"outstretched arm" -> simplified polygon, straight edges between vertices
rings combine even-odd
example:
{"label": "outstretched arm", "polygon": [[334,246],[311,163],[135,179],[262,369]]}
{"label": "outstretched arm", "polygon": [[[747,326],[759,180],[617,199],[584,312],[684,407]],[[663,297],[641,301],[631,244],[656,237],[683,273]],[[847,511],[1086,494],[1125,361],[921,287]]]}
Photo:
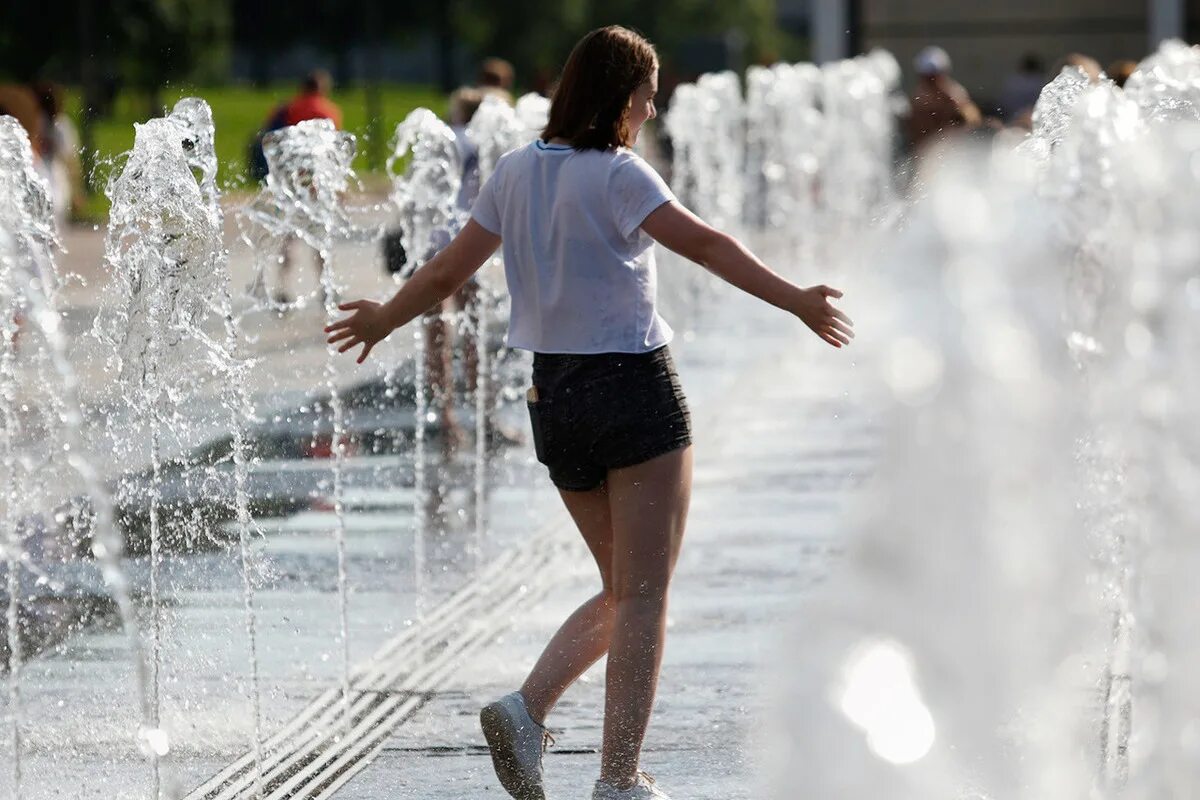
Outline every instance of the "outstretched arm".
{"label": "outstretched arm", "polygon": [[677,202],[664,204],[648,215],[640,227],[649,235],[665,247],[703,266],[735,287],[797,316],[817,335],[832,346],[839,347],[849,343],[854,336],[850,318],[831,304],[829,298],[841,298],[842,292],[824,285],[802,288],[790,282],[770,269],[736,239],[709,226]]}
{"label": "outstretched arm", "polygon": [[472,219],[447,246],[414,273],[389,301],[383,304],[369,300],[361,300],[340,304],[339,309],[354,313],[326,327],[329,344],[339,344],[338,352],[343,353],[361,344],[363,348],[356,361],[362,363],[376,344],[392,332],[450,296],[470,278],[496,250],[501,242],[500,237],[481,226]]}

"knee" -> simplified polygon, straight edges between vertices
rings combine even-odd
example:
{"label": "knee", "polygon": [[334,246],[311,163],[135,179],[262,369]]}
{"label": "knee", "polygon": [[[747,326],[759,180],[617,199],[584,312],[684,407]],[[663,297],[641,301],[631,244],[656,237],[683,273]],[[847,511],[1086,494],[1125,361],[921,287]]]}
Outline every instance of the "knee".
{"label": "knee", "polygon": [[599,602],[609,611],[615,610],[617,601],[611,580],[608,575],[602,575],[602,586],[601,591],[598,597]]}
{"label": "knee", "polygon": [[615,581],[611,592],[614,603],[622,605],[632,604],[650,609],[662,606],[666,603],[669,581],[669,575],[660,576],[644,576],[632,577]]}

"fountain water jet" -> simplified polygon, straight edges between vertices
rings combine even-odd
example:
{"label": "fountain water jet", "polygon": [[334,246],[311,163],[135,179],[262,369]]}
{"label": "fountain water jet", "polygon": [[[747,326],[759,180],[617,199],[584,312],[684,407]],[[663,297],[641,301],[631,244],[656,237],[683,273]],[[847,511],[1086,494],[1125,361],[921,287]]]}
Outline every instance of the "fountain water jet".
{"label": "fountain water jet", "polygon": [[786,680],[792,701],[780,732],[812,767],[799,778],[793,764],[779,763],[778,797],[792,796],[798,786],[816,796],[1033,798],[1087,796],[1093,763],[1080,755],[1093,730],[1077,708],[1080,689],[1094,676],[1087,657],[1102,638],[1102,605],[1089,586],[1091,555],[1080,544],[1085,528],[1075,506],[1072,443],[1079,424],[1070,400],[1075,379],[1059,329],[1063,282],[1048,279],[1057,255],[1048,216],[1013,167],[972,158],[954,161],[931,183],[929,196],[910,213],[906,231],[888,244],[877,268],[883,285],[868,299],[878,331],[855,342],[875,382],[867,407],[878,408],[884,451],[869,494],[859,500],[845,562],[804,614],[805,622],[792,645],[801,656],[799,672]]}
{"label": "fountain water jet", "polygon": [[[352,163],[356,148],[354,135],[336,130],[330,120],[310,120],[272,132],[265,137],[263,145],[269,169],[266,185],[243,214],[251,229],[248,238],[261,260],[268,253],[278,254],[292,237],[299,237],[317,251],[323,263],[320,291],[326,320],[331,322],[338,316],[337,299],[339,292],[333,270],[332,250],[335,238],[355,229],[344,208],[343,196],[355,179]],[[337,554],[337,576],[342,669],[343,723],[347,730],[352,722],[350,711],[350,656],[346,559],[346,530],[343,479],[347,446],[344,403],[336,379],[336,346],[328,345],[324,380],[332,414],[331,448],[334,458],[332,471],[335,524],[333,533]],[[257,283],[265,283],[265,265],[260,259]]]}
{"label": "fountain water jet", "polygon": [[4,419],[4,482],[10,490],[4,495],[5,553],[8,564],[8,623],[13,753],[13,797],[21,797],[21,732],[20,685],[21,649],[18,599],[21,570],[38,570],[26,555],[18,526],[36,527],[65,513],[88,518],[92,554],[100,566],[105,584],[113,597],[134,667],[142,730],[148,730],[153,717],[148,671],[123,565],[124,542],[115,527],[111,496],[88,458],[83,437],[77,378],[67,356],[67,345],[54,304],[56,281],[54,253],[59,246],[46,184],[33,168],[33,154],[25,131],[10,117],[0,117],[0,336],[0,414]]}
{"label": "fountain water jet", "polygon": [[[12,266],[13,259],[5,255],[0,265],[0,302],[0,335],[4,341],[0,357],[0,425],[2,429],[2,445],[0,449],[0,466],[6,479],[3,548],[7,574],[7,603],[6,614],[8,658],[7,663],[8,697],[10,720],[10,745],[13,757],[11,778],[13,798],[20,798],[22,791],[21,755],[22,703],[20,690],[22,658],[19,605],[23,545],[19,531],[16,502],[20,488],[17,482],[18,470],[15,435],[20,423],[15,414],[16,399],[15,351],[18,332],[17,320],[21,310],[11,283],[15,283]],[[5,250],[12,245],[5,239],[0,244]]]}
{"label": "fountain water jet", "polygon": [[[115,447],[139,450],[141,428],[149,434],[150,486],[140,487],[132,475],[122,480],[121,491],[128,505],[139,506],[144,500],[149,513],[150,655],[151,725],[144,737],[155,761],[155,796],[163,792],[159,761],[170,749],[169,735],[161,726],[162,587],[160,573],[163,559],[164,513],[162,497],[165,432],[179,439],[188,426],[178,406],[200,393],[207,378],[237,378],[238,367],[224,343],[207,332],[205,325],[226,294],[227,276],[222,267],[221,222],[212,179],[211,123],[206,122],[207,109],[188,102],[174,115],[135,126],[135,144],[120,172],[106,187],[112,202],[104,262],[111,275],[93,326],[96,337],[110,348],[109,363],[127,390],[116,400],[131,417],[132,435],[125,438],[110,418]],[[202,174],[208,197],[193,172],[193,164]],[[192,368],[193,358],[207,366],[207,373]]]}
{"label": "fountain water jet", "polygon": [[[233,464],[234,490],[233,500],[243,587],[243,618],[247,635],[252,725],[252,749],[255,767],[254,792],[260,796],[262,791],[262,746],[261,693],[257,647],[257,627],[253,583],[254,561],[250,543],[253,525],[247,488],[247,462],[246,423],[254,416],[247,390],[246,363],[239,357],[239,337],[234,318],[227,252],[221,247],[213,263],[220,277],[220,291],[214,300],[214,310],[223,322],[227,374],[223,383],[225,394],[223,405],[230,410],[229,426],[232,431],[231,456]],[[196,172],[201,194],[220,231],[224,218],[215,177],[218,165],[215,148],[215,131],[210,107],[200,98],[182,98],[167,118],[180,126],[186,163]]]}
{"label": "fountain water jet", "polygon": [[[1037,106],[1034,134],[1012,154],[1006,146],[951,163],[930,181],[929,197],[913,211],[877,269],[888,277],[877,305],[896,317],[869,359],[890,397],[889,453],[838,591],[817,606],[799,651],[840,658],[863,640],[887,645],[891,673],[906,672],[936,731],[924,755],[901,769],[855,729],[871,723],[842,692],[864,673],[850,668],[828,680],[805,672],[796,690],[803,710],[790,726],[811,762],[824,765],[803,784],[821,795],[872,793],[907,796],[1162,798],[1188,795],[1198,778],[1195,710],[1200,687],[1190,668],[1200,650],[1189,597],[1200,556],[1196,541],[1195,485],[1200,472],[1195,347],[1200,336],[1196,158],[1200,158],[1200,50],[1168,42],[1122,89],[1069,68],[1049,85]],[[936,542],[923,539],[944,526],[948,534]]]}
{"label": "fountain water jet", "polygon": [[[387,164],[392,181],[391,199],[397,209],[403,243],[414,272],[446,244],[462,223],[463,215],[456,203],[462,182],[462,166],[454,132],[428,109],[417,108],[397,126]],[[426,438],[431,415],[429,410],[426,365],[429,343],[422,325],[414,325],[415,422],[414,433],[414,569],[417,586],[418,617],[422,611],[426,530],[426,510],[429,492],[426,457]],[[447,388],[443,403],[452,403],[453,392]],[[403,173],[397,174],[398,165],[408,159]],[[452,374],[442,378],[452,384]],[[450,436],[452,431],[442,430],[442,436]]]}
{"label": "fountain water jet", "polygon": [[[480,565],[488,520],[486,483],[488,440],[490,433],[490,420],[496,403],[498,378],[496,365],[500,359],[493,357],[489,341],[491,316],[496,315],[501,303],[501,293],[491,283],[487,275],[502,270],[502,257],[498,252],[478,274],[476,349],[476,383],[474,390],[476,420],[474,493],[474,543],[476,566]],[[526,139],[526,131],[514,109],[498,95],[487,94],[467,126],[467,135],[475,145],[478,158],[478,180],[480,187],[491,177],[501,156],[521,144]]]}

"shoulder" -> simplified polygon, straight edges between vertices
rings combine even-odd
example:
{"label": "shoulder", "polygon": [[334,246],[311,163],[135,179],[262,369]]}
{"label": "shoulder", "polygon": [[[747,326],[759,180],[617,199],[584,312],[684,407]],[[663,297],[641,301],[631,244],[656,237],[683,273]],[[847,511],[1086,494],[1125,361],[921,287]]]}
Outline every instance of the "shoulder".
{"label": "shoulder", "polygon": [[493,174],[498,176],[515,169],[520,169],[521,165],[529,159],[532,144],[521,146],[506,152],[499,157],[496,162]]}
{"label": "shoulder", "polygon": [[969,93],[963,85],[949,78],[943,88],[946,95],[956,102],[970,102],[971,100]]}
{"label": "shoulder", "polygon": [[628,181],[638,183],[647,183],[660,184],[664,181],[655,168],[638,154],[629,149],[621,148],[616,150],[603,153],[607,158],[610,175],[617,181]]}
{"label": "shoulder", "polygon": [[513,184],[509,177],[514,174],[519,175],[527,170],[530,156],[529,151],[530,146],[522,146],[506,152],[497,159],[489,177],[485,182],[492,185],[493,191]]}
{"label": "shoulder", "polygon": [[631,150],[624,147],[608,151],[593,151],[604,161],[606,166],[611,173],[619,175],[645,174],[649,173],[656,174],[652,166],[641,157]]}

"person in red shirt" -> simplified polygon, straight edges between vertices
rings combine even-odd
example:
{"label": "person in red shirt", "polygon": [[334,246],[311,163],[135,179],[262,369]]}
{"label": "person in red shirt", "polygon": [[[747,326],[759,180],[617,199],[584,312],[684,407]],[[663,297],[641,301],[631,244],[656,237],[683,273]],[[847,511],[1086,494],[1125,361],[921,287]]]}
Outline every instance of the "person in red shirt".
{"label": "person in red shirt", "polygon": [[[293,98],[274,112],[268,126],[272,128],[291,126],[307,120],[318,119],[330,119],[336,128],[342,129],[342,111],[328,96],[333,82],[329,73],[323,70],[313,70],[305,76],[301,84],[301,91]],[[291,238],[284,242],[279,271],[279,284],[274,293],[275,302],[282,305],[290,305],[291,299],[286,288],[292,268]],[[317,252],[314,258],[317,271],[319,299],[323,305],[326,290],[321,280],[321,274],[325,268],[324,258]]]}
{"label": "person in red shirt", "polygon": [[284,112],[284,125],[293,125],[309,119],[331,119],[339,130],[342,126],[342,113],[339,107],[328,98],[332,83],[330,75],[323,70],[314,70],[305,77],[301,85],[301,92],[288,103]]}

